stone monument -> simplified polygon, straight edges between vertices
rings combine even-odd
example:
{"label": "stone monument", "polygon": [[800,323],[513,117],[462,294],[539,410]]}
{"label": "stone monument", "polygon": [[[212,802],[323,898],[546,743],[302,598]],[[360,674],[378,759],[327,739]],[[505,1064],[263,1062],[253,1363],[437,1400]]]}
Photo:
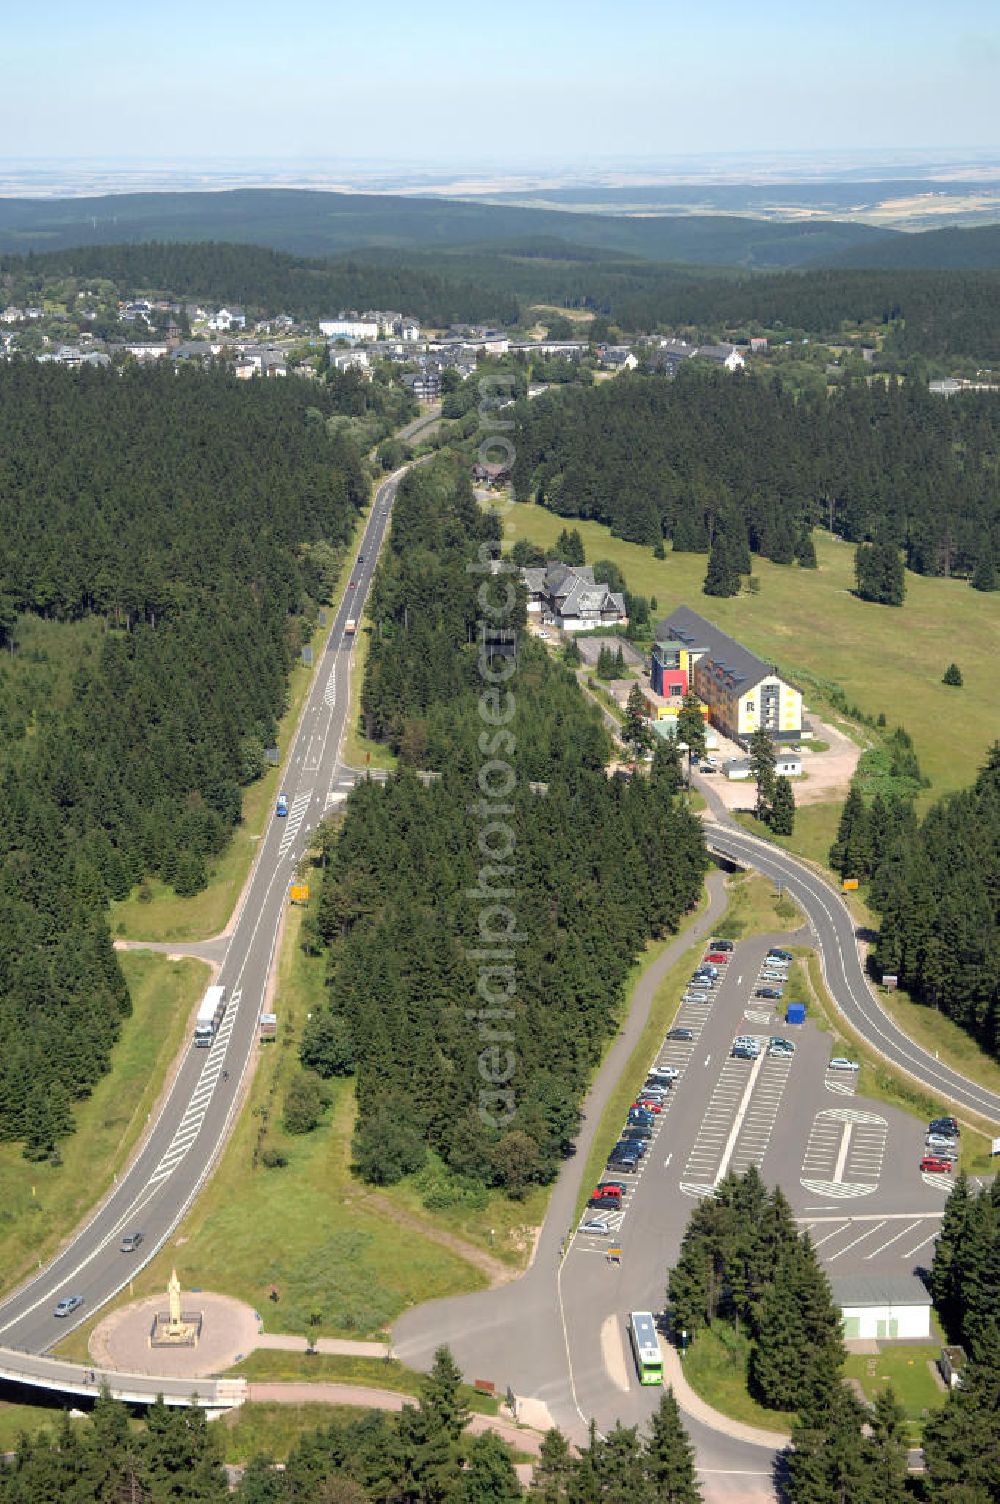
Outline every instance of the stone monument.
{"label": "stone monument", "polygon": [[149,1339],[150,1347],[174,1347],[197,1346],[201,1333],[203,1318],[203,1312],[182,1312],[180,1281],[174,1268],[168,1283],[168,1312],[158,1311],[154,1317]]}

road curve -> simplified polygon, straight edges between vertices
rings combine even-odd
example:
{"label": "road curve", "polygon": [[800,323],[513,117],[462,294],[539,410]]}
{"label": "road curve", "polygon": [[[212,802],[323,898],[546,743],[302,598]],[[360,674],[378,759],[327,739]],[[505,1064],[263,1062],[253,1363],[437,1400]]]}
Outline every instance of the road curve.
{"label": "road curve", "polygon": [[[0,1346],[9,1377],[12,1350],[41,1355],[115,1296],[160,1249],[200,1191],[233,1126],[258,1038],[258,1021],[288,899],[289,885],[323,815],[347,796],[338,760],[349,707],[351,649],[355,638],[344,634],[347,620],[361,616],[404,467],[378,485],[348,587],[338,607],[284,766],[282,786],[290,802],[288,819],[272,818],[264,834],[215,979],[227,988],[228,1008],[211,1049],[196,1049],[190,1043],[161,1108],[128,1167],[90,1217],[50,1263],[0,1304]],[[54,1304],[67,1295],[82,1295],[83,1303],[70,1319],[55,1319]],[[140,1230],[145,1234],[139,1255],[120,1253],[121,1234]]]}
{"label": "road curve", "polygon": [[842,895],[803,861],[730,821],[706,820],[706,840],[714,854],[753,869],[781,884],[803,909],[818,942],[820,958],[830,995],[850,1026],[889,1063],[958,1109],[1000,1125],[1000,1094],[978,1085],[912,1041],[879,1004],[870,986],[859,953],[857,928]]}

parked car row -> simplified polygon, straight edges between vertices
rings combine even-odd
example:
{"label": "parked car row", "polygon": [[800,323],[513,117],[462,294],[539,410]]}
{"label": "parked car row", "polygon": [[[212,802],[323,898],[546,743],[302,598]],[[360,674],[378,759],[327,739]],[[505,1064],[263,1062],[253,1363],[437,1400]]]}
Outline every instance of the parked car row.
{"label": "parked car row", "polygon": [[925,1142],[925,1151],[920,1163],[921,1172],[938,1173],[951,1173],[959,1156],[960,1127],[956,1119],[951,1116],[933,1119],[929,1122]]}
{"label": "parked car row", "polygon": [[[629,1182],[619,1178],[637,1173],[669,1101],[669,1093],[682,1072],[667,1062],[658,1061],[650,1068],[645,1082],[631,1106],[618,1140],[608,1158],[606,1174],[590,1195],[580,1230],[591,1235],[608,1236],[617,1231],[620,1219],[612,1214],[625,1210]],[[703,960],[694,973],[681,1001],[696,1004],[710,1004],[734,949],[734,942],[720,938],[711,940]],[[692,1028],[679,1025],[668,1030],[666,1041],[693,1042],[696,1036]]]}
{"label": "parked car row", "polygon": [[760,968],[755,996],[770,1001],[778,1001],[782,998],[792,958],[791,952],[773,946],[767,953]]}

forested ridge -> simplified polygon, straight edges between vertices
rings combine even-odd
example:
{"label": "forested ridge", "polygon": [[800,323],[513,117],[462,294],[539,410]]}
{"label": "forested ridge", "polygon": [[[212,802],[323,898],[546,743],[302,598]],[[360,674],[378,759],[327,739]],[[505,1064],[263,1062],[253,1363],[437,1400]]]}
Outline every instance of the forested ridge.
{"label": "forested ridge", "polygon": [[[342,826],[330,839],[314,934],[328,950],[328,1007],[315,1011],[303,1045],[303,1063],[325,1073],[356,1068],[359,1110],[357,1164],[368,1179],[385,1182],[421,1165],[429,1148],[458,1176],[518,1192],[553,1177],[576,1132],[580,1099],[622,1007],[628,970],[649,936],[669,934],[700,893],[706,858],[699,823],[660,783],[642,778],[626,784],[606,778],[607,737],[595,708],[584,700],[571,673],[522,633],[519,639],[512,719],[499,734],[485,729],[479,713],[479,586],[482,576],[467,570],[478,546],[497,534],[494,520],[478,510],[463,466],[444,457],[409,474],[398,493],[387,552],[370,603],[374,628],[361,705],[371,733],[399,750],[403,767],[384,786],[365,782],[351,796]],[[516,775],[506,818],[516,838],[514,854],[482,881],[512,889],[518,935],[515,995],[508,1001],[516,1110],[510,1122],[494,1127],[480,1113],[482,1037],[477,1022],[477,890],[484,861],[475,809],[483,797],[478,777],[491,734]],[[442,776],[424,789],[411,769],[429,768]],[[529,792],[531,779],[548,784],[547,795]],[[523,623],[523,596],[513,621]]]}
{"label": "forested ridge", "polygon": [[[641,260],[555,238],[527,238],[495,246],[442,248],[433,252],[375,247],[345,256],[307,257],[256,245],[212,241],[85,245],[57,251],[0,256],[0,300],[18,305],[38,302],[48,292],[88,288],[96,279],[113,282],[121,297],[150,295],[241,304],[256,318],[284,313],[304,321],[334,316],[343,308],[384,307],[414,315],[431,327],[457,322],[532,323],[532,303],[593,311],[600,321],[593,331],[602,338],[609,323],[631,332],[690,330],[708,336],[769,330],[777,337],[807,335],[835,342],[862,329],[880,328],[887,357],[945,360],[964,356],[992,362],[1000,358],[1000,269],[908,270],[813,270],[750,273]],[[922,236],[896,236],[894,241],[922,240]]]}
{"label": "forested ridge", "polygon": [[602,520],[620,537],[649,545],[671,537],[675,549],[706,551],[720,519],[745,527],[751,549],[777,562],[791,562],[802,529],[821,521],[852,542],[871,537],[903,547],[909,568],[921,573],[974,573],[978,562],[1000,552],[1000,397],[974,392],[944,404],[914,383],[852,383],[829,394],[795,396],[777,379],[683,368],[674,381],[636,375],[591,389],[571,388],[518,405],[513,480],[517,499],[534,498],[560,515]]}
{"label": "forested ridge", "polygon": [[154,294],[218,303],[235,302],[259,318],[283,313],[301,320],[335,317],[344,308],[386,307],[413,315],[432,325],[475,320],[513,320],[518,316],[514,296],[480,288],[472,278],[443,276],[435,266],[411,267],[389,259],[377,264],[362,258],[319,259],[296,256],[261,246],[208,241],[194,244],[164,242],[86,246],[40,254],[0,256],[0,285],[11,303],[33,302],[52,277],[86,286],[95,278],[113,282],[123,297]]}
{"label": "forested ridge", "polygon": [[[103,1072],[129,998],[108,935],[106,905],[154,874],[188,895],[204,885],[207,860],[223,848],[241,814],[241,786],[259,775],[285,701],[287,674],[367,490],[357,456],[327,435],[319,405],[334,408],[334,396],[294,382],[240,383],[219,373],[163,370],[68,372],[57,367],[18,361],[0,368],[0,631],[11,652],[0,659],[2,826],[0,833],[0,1137],[26,1139],[26,1153],[44,1156],[71,1126],[70,1106]],[[101,629],[87,638],[59,695],[26,703],[18,656],[19,612],[67,623],[92,619]]]}

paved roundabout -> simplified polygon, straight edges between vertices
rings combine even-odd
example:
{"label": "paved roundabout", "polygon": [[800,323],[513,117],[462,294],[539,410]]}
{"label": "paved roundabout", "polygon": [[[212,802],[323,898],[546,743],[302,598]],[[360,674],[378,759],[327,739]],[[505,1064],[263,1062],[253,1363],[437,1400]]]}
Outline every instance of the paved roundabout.
{"label": "paved roundabout", "polygon": [[204,1317],[198,1345],[172,1348],[150,1345],[150,1333],[156,1313],[167,1310],[163,1294],[136,1301],[108,1313],[93,1330],[88,1346],[95,1368],[131,1373],[197,1378],[220,1373],[251,1352],[257,1344],[261,1325],[259,1314],[244,1303],[218,1293],[188,1291],[182,1297],[184,1312],[200,1311]]}

